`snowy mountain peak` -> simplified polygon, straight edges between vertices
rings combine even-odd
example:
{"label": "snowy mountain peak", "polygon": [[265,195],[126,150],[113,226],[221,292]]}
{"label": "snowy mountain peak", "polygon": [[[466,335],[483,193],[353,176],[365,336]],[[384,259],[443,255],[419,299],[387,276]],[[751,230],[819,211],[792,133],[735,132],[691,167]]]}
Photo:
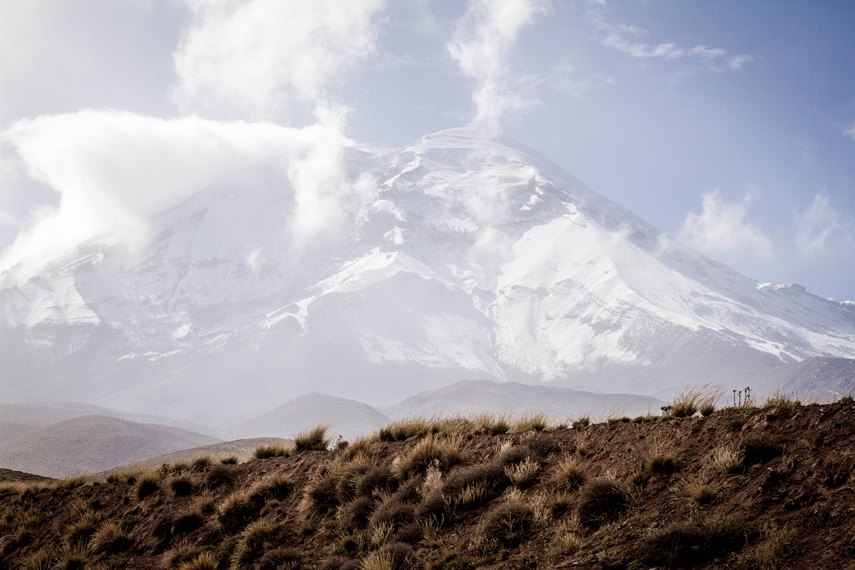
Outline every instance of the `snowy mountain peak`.
{"label": "snowy mountain peak", "polygon": [[228,190],[208,188],[152,220],[151,241],[133,257],[115,244],[82,249],[44,273],[22,281],[0,274],[0,358],[14,363],[15,374],[4,380],[3,391],[25,399],[61,385],[71,396],[110,404],[137,405],[210,393],[210,408],[226,394],[250,407],[269,399],[319,389],[365,400],[365,389],[390,399],[468,376],[520,381],[551,380],[579,388],[654,394],[671,386],[728,379],[816,356],[855,358],[855,307],[813,296],[799,287],[764,286],[684,247],[622,207],[602,197],[534,151],[468,127],[434,133],[398,150],[347,150],[348,184],[373,180],[373,192],[360,191],[335,231],[301,243],[291,230],[294,201],[285,181]]}

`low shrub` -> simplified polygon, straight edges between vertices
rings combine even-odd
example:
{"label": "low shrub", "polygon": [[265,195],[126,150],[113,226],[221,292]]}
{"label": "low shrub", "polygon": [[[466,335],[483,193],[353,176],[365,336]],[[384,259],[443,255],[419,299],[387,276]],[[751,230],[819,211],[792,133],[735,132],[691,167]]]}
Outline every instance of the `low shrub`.
{"label": "low shrub", "polygon": [[631,494],[627,486],[623,483],[615,480],[605,479],[594,479],[586,483],[581,489],[577,509],[577,513],[580,523],[584,526],[590,528],[598,528],[603,524],[617,519],[630,509],[631,503]]}

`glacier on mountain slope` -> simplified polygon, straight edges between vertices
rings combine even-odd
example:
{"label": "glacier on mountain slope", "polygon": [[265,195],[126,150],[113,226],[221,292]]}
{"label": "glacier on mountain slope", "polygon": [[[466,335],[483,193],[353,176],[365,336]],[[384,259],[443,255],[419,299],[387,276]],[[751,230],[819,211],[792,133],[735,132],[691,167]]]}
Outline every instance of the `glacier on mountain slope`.
{"label": "glacier on mountain slope", "polygon": [[551,380],[571,387],[658,395],[672,387],[709,381],[723,383],[812,357],[855,358],[855,307],[814,296],[798,286],[770,286],[753,281],[683,246],[619,206],[598,195],[548,161],[513,142],[496,140],[475,129],[455,129],[430,135],[402,149],[384,151],[353,144],[345,151],[349,179],[364,184],[368,172],[376,189],[365,203],[351,203],[341,226],[300,241],[290,229],[296,207],[283,179],[262,188],[210,187],[151,221],[151,241],[131,252],[123,245],[94,239],[35,274],[23,262],[0,275],[0,358],[12,366],[2,379],[4,395],[30,400],[59,390],[67,397],[129,407],[161,407],[189,398],[213,410],[225,398],[250,410],[309,390],[381,402],[468,376],[521,381]]}

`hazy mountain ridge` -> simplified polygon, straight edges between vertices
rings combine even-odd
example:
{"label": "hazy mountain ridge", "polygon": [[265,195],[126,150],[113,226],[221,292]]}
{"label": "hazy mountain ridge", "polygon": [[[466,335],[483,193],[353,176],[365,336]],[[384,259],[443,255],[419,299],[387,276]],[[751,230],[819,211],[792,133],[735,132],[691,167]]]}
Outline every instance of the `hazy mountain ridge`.
{"label": "hazy mountain ridge", "polygon": [[143,251],[132,255],[121,246],[93,242],[37,275],[26,275],[23,266],[0,275],[0,357],[11,364],[2,389],[16,399],[35,399],[48,390],[107,405],[172,412],[191,399],[202,416],[248,417],[276,401],[317,390],[380,405],[469,376],[527,382],[549,380],[577,389],[662,394],[684,385],[712,382],[727,386],[760,377],[770,391],[780,383],[771,369],[810,357],[855,358],[855,307],[814,296],[800,287],[762,285],[690,250],[527,149],[471,129],[456,129],[427,136],[404,148],[383,153],[354,146],[346,152],[350,181],[368,172],[377,190],[334,234],[318,234],[298,245],[283,213],[293,211],[292,198],[274,184],[267,188],[209,188],[153,221],[153,239]]}
{"label": "hazy mountain ridge", "polygon": [[153,424],[142,424],[104,416],[79,416],[18,436],[0,444],[0,465],[7,468],[53,477],[87,472],[91,473],[175,451],[215,443],[216,439],[177,428]]}

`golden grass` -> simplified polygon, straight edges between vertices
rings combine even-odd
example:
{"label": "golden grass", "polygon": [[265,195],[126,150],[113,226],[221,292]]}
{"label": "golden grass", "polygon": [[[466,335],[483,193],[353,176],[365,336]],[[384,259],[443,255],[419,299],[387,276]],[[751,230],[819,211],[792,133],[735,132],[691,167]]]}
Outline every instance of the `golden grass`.
{"label": "golden grass", "polygon": [[392,465],[392,470],[400,479],[405,480],[411,477],[425,474],[432,465],[443,471],[462,461],[462,454],[461,447],[462,441],[460,437],[444,437],[431,434],[418,442],[409,452],[396,458]]}
{"label": "golden grass", "polygon": [[327,437],[328,426],[324,425],[319,425],[311,429],[297,434],[294,439],[295,450],[298,452],[307,451],[326,451],[329,445],[329,441]]}

